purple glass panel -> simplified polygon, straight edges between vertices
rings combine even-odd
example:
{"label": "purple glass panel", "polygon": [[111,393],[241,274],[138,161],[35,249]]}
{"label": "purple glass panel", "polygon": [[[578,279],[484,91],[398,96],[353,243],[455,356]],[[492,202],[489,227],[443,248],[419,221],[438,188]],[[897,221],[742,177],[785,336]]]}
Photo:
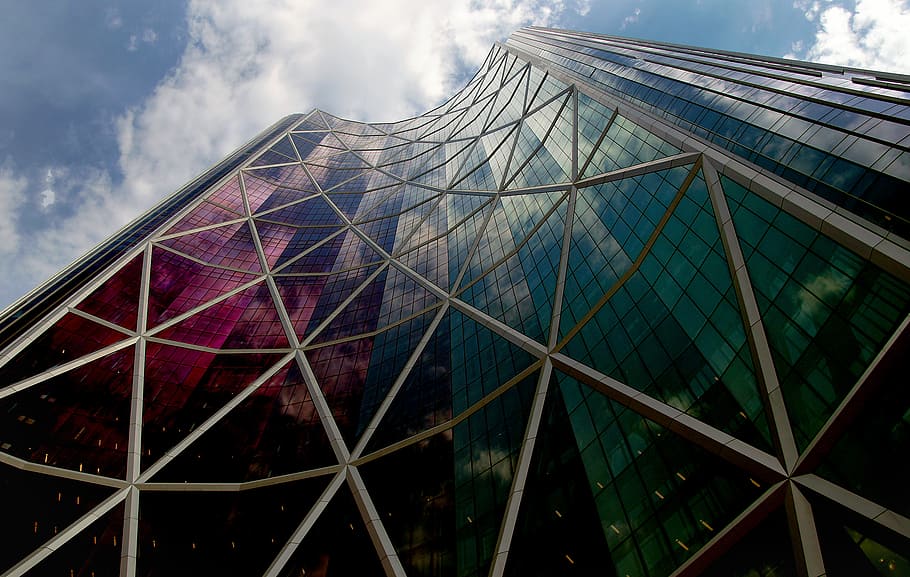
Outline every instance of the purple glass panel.
{"label": "purple glass panel", "polygon": [[251,232],[246,222],[241,222],[161,241],[161,244],[182,253],[214,265],[239,269],[255,272],[262,272]]}
{"label": "purple glass panel", "polygon": [[206,198],[206,200],[215,204],[226,208],[235,213],[242,215],[246,214],[242,197],[239,178],[234,177]]}
{"label": "purple glass panel", "polygon": [[264,373],[284,355],[278,354],[217,354],[151,342],[147,346],[144,402],[142,466],[147,467],[224,405],[235,395]]}
{"label": "purple glass panel", "polygon": [[337,463],[321,421],[295,361],[291,362],[265,383],[157,474],[152,480],[166,482],[241,482],[317,468]]}
{"label": "purple glass panel", "polygon": [[300,257],[293,256],[283,257],[279,260],[276,272],[282,274],[310,274],[327,273],[333,270],[339,252],[346,236],[345,234],[340,234],[333,237],[324,243]]}
{"label": "purple glass panel", "polygon": [[219,205],[207,201],[206,200],[176,224],[165,232],[163,236],[173,234],[207,226],[213,224],[223,223],[243,217],[244,215],[227,209]]}
{"label": "purple glass panel", "polygon": [[303,199],[318,192],[300,164],[280,167],[276,167],[266,179],[255,173],[244,173],[243,177],[247,196],[250,204],[250,208],[253,214],[275,208],[288,203]]}
{"label": "purple glass panel", "polygon": [[126,466],[133,366],[135,352],[131,346],[40,383],[0,400],[0,449],[29,461],[106,476],[123,477]]}
{"label": "purple glass panel", "polygon": [[136,330],[141,277],[143,264],[143,255],[139,254],[116,273],[75,308],[131,330]]}
{"label": "purple glass panel", "polygon": [[127,339],[127,335],[74,314],[66,314],[49,329],[10,360],[0,370],[0,387],[5,387],[96,351],[114,343]]}
{"label": "purple glass panel", "polygon": [[305,201],[287,206],[274,211],[258,215],[258,219],[295,226],[343,226],[343,222],[332,207],[326,202],[325,198],[319,196]]}
{"label": "purple glass panel", "polygon": [[160,338],[218,349],[255,349],[288,348],[289,344],[267,285],[262,282],[240,292],[164,330],[156,335]]}
{"label": "purple glass panel", "polygon": [[153,327],[169,319],[179,315],[255,279],[256,275],[206,266],[158,247],[154,247],[149,291],[148,326]]}
{"label": "purple glass panel", "polygon": [[[385,268],[376,278],[372,280],[336,318],[318,335],[316,342],[328,342],[375,330],[379,316],[388,268]],[[375,265],[360,268],[332,276],[327,284],[321,300],[307,330],[311,332],[355,289],[361,285],[376,268]]]}
{"label": "purple glass panel", "polygon": [[308,324],[318,303],[326,282],[327,276],[294,276],[286,277],[280,276],[275,278],[278,289],[288,315],[298,335],[303,334],[304,329]]}
{"label": "purple glass panel", "polygon": [[307,351],[306,356],[316,377],[318,383],[331,409],[337,425],[345,439],[351,442],[357,430],[360,414],[360,402],[364,392],[364,384],[372,353],[373,337],[343,343]]}

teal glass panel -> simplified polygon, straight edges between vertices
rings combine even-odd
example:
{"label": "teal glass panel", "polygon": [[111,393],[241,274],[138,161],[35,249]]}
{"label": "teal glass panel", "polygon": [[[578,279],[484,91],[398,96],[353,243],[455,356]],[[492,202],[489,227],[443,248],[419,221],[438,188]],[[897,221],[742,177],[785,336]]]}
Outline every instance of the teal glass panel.
{"label": "teal glass panel", "polygon": [[463,283],[470,285],[459,295],[466,302],[540,342],[545,344],[549,327],[557,278],[567,203],[557,202],[565,199],[565,193],[544,193],[532,195],[506,196],[502,198],[474,256]]}
{"label": "teal glass panel", "polygon": [[454,428],[360,466],[360,470],[385,527],[409,575],[455,575],[467,577],[486,576],[492,558],[525,430],[529,410],[537,380],[536,372],[501,394]]}
{"label": "teal glass panel", "polygon": [[601,525],[583,464],[558,384],[554,377],[551,382],[534,447],[534,451],[523,493],[519,513],[510,547],[505,573],[509,577],[548,577],[553,575],[580,576],[617,576]]}
{"label": "teal glass panel", "polygon": [[910,310],[910,287],[874,265],[723,176],[722,181],[768,337],[797,444],[801,448],[805,448]]}
{"label": "teal glass panel", "polygon": [[517,170],[507,188],[514,189],[532,186],[569,182],[572,174],[573,119],[572,96],[570,92],[564,101],[564,105],[555,120],[552,126],[536,126],[536,121],[540,120],[537,113],[526,119],[542,142],[539,148],[523,167],[519,164],[510,164],[510,170]]}
{"label": "teal glass panel", "polygon": [[447,221],[451,223],[458,223],[447,235],[446,242],[448,253],[448,274],[449,288],[454,288],[460,271],[467,262],[470,252],[490,213],[493,209],[493,202],[489,203],[481,209],[468,214],[466,210],[476,205],[477,200],[465,200],[465,196],[450,194],[446,196]]}
{"label": "teal glass panel", "polygon": [[680,153],[680,149],[672,145],[623,116],[617,115],[598,148],[593,153],[589,163],[582,176],[587,177],[635,165]]}
{"label": "teal glass panel", "polygon": [[370,451],[398,441],[440,424],[462,413],[530,366],[535,360],[531,355],[456,310],[450,309],[443,318],[398,392],[368,445]]}
{"label": "teal glass panel", "polygon": [[294,552],[280,573],[281,577],[297,577],[315,575],[327,577],[386,577],[378,554],[372,543],[355,502],[347,485],[343,484],[332,498],[325,510],[321,513]]}
{"label": "teal glass panel", "polygon": [[[754,372],[745,330],[705,183],[699,174],[691,183],[648,252],[641,254],[638,268],[632,268],[628,259],[620,261],[627,270],[607,269],[606,281],[615,283],[610,297],[567,343],[565,353],[627,384],[764,450],[772,450],[764,421],[763,406]],[[657,231],[646,210],[626,212],[647,222],[645,231]],[[617,246],[630,246],[628,239],[622,239]],[[656,221],[660,211],[654,211],[652,218]],[[593,261],[590,253],[584,263]]]}
{"label": "teal glass panel", "polygon": [[578,109],[578,155],[579,171],[583,168],[593,152],[595,147],[606,129],[614,111],[583,93],[578,91],[577,95]]}
{"label": "teal glass panel", "polygon": [[563,398],[602,528],[617,575],[645,574],[655,577],[668,575],[694,554],[760,495],[763,489],[743,471],[557,371],[559,389]]}
{"label": "teal glass panel", "polygon": [[[536,184],[549,184],[557,182],[564,182],[569,179],[563,176],[550,178],[541,176],[551,172],[555,175],[563,169],[566,151],[557,152],[557,157],[548,151],[540,153],[541,145],[546,139],[555,122],[559,122],[567,133],[571,136],[572,114],[562,115],[572,94],[566,93],[529,114],[521,123],[512,160],[509,166],[510,175],[506,182],[506,188],[513,189]],[[539,175],[533,172],[535,168],[535,158],[540,154],[544,155],[539,160],[550,159],[550,165]],[[571,138],[570,136],[569,159],[569,173],[571,170]],[[564,127],[568,121],[568,130]]]}

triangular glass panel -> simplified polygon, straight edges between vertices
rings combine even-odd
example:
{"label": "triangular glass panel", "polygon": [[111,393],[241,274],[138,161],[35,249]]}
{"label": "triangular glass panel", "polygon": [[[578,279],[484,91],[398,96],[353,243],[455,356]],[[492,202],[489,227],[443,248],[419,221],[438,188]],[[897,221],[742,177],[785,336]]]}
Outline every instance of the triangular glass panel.
{"label": "triangular glass panel", "polygon": [[[174,225],[168,229],[160,236],[165,236],[183,232],[215,224],[223,223],[242,218],[245,218],[245,214],[231,210],[212,202],[204,201],[195,208],[188,214],[182,218]],[[240,210],[243,210],[241,205]]]}
{"label": "triangular glass panel", "polygon": [[378,320],[377,328],[382,329],[429,307],[436,306],[439,302],[436,296],[418,283],[412,278],[394,266],[390,266],[387,278]]}
{"label": "triangular glass panel", "polygon": [[133,395],[133,381],[134,347],[128,347],[0,399],[0,427],[3,431],[0,446],[3,451],[28,461],[94,474],[121,478],[125,475],[130,419],[130,400]]}
{"label": "triangular glass panel", "polygon": [[243,173],[243,178],[246,194],[253,214],[262,213],[289,203],[308,198],[318,193],[315,186],[304,173],[302,167],[297,166],[279,167],[284,173],[281,179],[266,179],[258,178],[249,172]]}
{"label": "triangular glass panel", "polygon": [[528,76],[527,68],[523,66],[517,72],[513,69],[513,73],[507,84],[500,89],[496,97],[495,102],[490,110],[490,115],[487,121],[487,130],[509,124],[520,119],[524,111],[524,102]]}
{"label": "triangular glass panel", "polygon": [[301,334],[309,322],[316,308],[329,275],[313,275],[311,276],[276,276],[275,281],[286,312],[297,334]]}
{"label": "triangular glass panel", "polygon": [[215,349],[266,349],[285,348],[290,347],[267,284],[262,282],[245,289],[155,334],[159,338]]}
{"label": "triangular glass panel", "polygon": [[674,146],[623,116],[617,115],[610,126],[600,145],[593,153],[589,163],[582,176],[588,177],[639,164],[680,153],[680,149]]}
{"label": "triangular glass panel", "polygon": [[281,573],[281,577],[320,576],[329,577],[386,577],[385,572],[348,487],[344,483],[332,498],[326,509],[322,512],[288,561]]}
{"label": "triangular glass panel", "polygon": [[246,283],[256,279],[257,275],[225,269],[210,267],[158,247],[153,247],[152,264],[149,285],[148,310],[148,327],[152,328],[166,321],[201,305]]}
{"label": "triangular glass panel", "polygon": [[[525,434],[525,427],[538,376],[534,373],[507,390],[451,429],[360,466],[361,473],[381,519],[408,575],[424,576],[451,575],[478,577],[487,575]],[[409,470],[409,475],[401,476],[401,470]]]}
{"label": "triangular glass panel", "polygon": [[899,514],[910,518],[910,502],[903,487],[910,486],[910,471],[905,467],[894,467],[894,455],[910,455],[910,437],[907,433],[910,410],[910,387],[888,385],[903,382],[906,377],[907,348],[894,347],[880,364],[875,382],[882,383],[869,394],[867,388],[862,401],[862,411],[849,424],[822,462],[817,474]]}
{"label": "triangular glass panel", "polygon": [[320,159],[315,162],[306,162],[307,166],[311,167],[315,166],[319,167],[335,169],[365,169],[370,167],[361,157],[351,151],[343,154],[333,155],[324,159]]}
{"label": "triangular glass panel", "polygon": [[76,308],[112,323],[133,331],[137,329],[138,308],[143,266],[143,254],[140,253],[125,265],[91,294],[82,301]]}
{"label": "triangular glass panel", "polygon": [[148,342],[146,351],[142,443],[142,467],[148,467],[226,404],[232,398],[262,375],[285,355],[265,353],[245,354],[219,354],[153,342]]}
{"label": "triangular glass panel", "polygon": [[437,311],[434,309],[379,333],[356,340],[343,342],[306,351],[306,355],[339,429],[347,442],[352,445],[367,426],[422,337]]}
{"label": "triangular glass panel", "polygon": [[566,375],[555,372],[558,384],[549,394],[562,396],[587,479],[587,488],[577,487],[576,497],[592,496],[608,548],[602,552],[601,563],[612,562],[617,575],[669,575],[708,542],[761,494],[765,489],[747,473],[668,430],[648,420]]}
{"label": "triangular glass panel", "polygon": [[400,188],[385,200],[369,211],[363,211],[357,216],[358,222],[362,222],[378,218],[414,211],[420,213],[433,205],[430,201],[442,194],[438,191],[407,184]]}
{"label": "triangular glass panel", "polygon": [[[706,577],[754,576],[783,577],[797,577],[796,563],[793,557],[791,541],[789,535],[787,519],[783,510],[779,508],[743,537],[721,557],[700,574]],[[704,519],[698,519],[699,524],[706,524],[713,529]]]}
{"label": "triangular glass panel", "polygon": [[472,105],[462,118],[457,127],[453,131],[449,139],[464,139],[477,137],[482,133],[486,119],[488,118],[495,99],[495,94],[490,94],[483,97]]}
{"label": "triangular glass panel", "polygon": [[306,251],[330,236],[341,231],[343,227],[333,226],[312,226],[299,227],[285,226],[269,222],[256,222],[256,228],[260,238],[263,251],[270,270],[273,270]]}
{"label": "triangular glass panel", "polygon": [[224,184],[216,190],[205,197],[205,200],[221,207],[223,207],[234,213],[245,215],[246,211],[244,206],[239,177],[232,177]]}
{"label": "triangular glass panel", "polygon": [[248,165],[251,167],[281,165],[298,162],[295,158],[291,158],[285,155],[270,149],[263,153],[255,160]]}
{"label": "triangular glass panel", "polygon": [[87,577],[95,575],[117,575],[120,568],[123,529],[124,505],[120,503],[63,544],[25,575],[37,577],[44,575],[71,575],[81,577]]}
{"label": "triangular glass panel", "polygon": [[[524,142],[521,148],[522,155],[518,155],[519,147],[517,143],[515,157],[509,167],[509,171],[514,173],[507,185],[508,189],[567,182],[571,181],[572,165],[571,150],[572,146],[573,116],[571,106],[572,98],[570,93],[564,99],[562,96],[524,120],[522,128],[528,127],[533,137],[525,129]],[[541,144],[532,152],[530,157],[522,158],[536,138]],[[554,124],[548,125],[551,113],[556,114]],[[518,142],[523,142],[520,136]]]}
{"label": "triangular glass panel", "polygon": [[[277,274],[314,274],[327,273],[332,271],[342,245],[350,231],[346,231],[339,234],[332,234],[323,242],[314,244],[308,249],[302,252],[292,252],[280,258],[273,272]],[[302,235],[301,240],[306,242],[306,237]]]}
{"label": "triangular glass panel", "polygon": [[401,440],[442,423],[462,413],[524,370],[531,366],[535,360],[530,354],[458,311],[450,309],[442,319],[380,423],[369,445],[372,450]]}
{"label": "triangular glass panel", "polygon": [[320,195],[267,212],[256,215],[257,221],[266,221],[295,226],[343,226],[344,222],[324,197]]}
{"label": "triangular glass panel", "polygon": [[[523,577],[527,575],[616,575],[597,507],[590,489],[585,467],[556,379],[552,377],[535,442],[528,475],[521,493],[521,504],[512,539],[505,571],[506,577]],[[634,546],[625,548],[634,550]]]}
{"label": "triangular glass panel", "polygon": [[[568,89],[568,85],[557,79],[553,76],[547,73],[541,80],[539,85],[535,86],[534,80],[541,77],[532,75],[529,92],[534,89],[533,98],[529,104],[528,109],[533,110],[551,99],[560,93]],[[531,71],[535,71],[534,66]]]}
{"label": "triangular glass panel", "polygon": [[252,234],[246,222],[240,222],[159,241],[160,244],[183,254],[212,265],[258,273],[262,272]]}
{"label": "triangular glass panel", "polygon": [[585,165],[608,126],[615,112],[582,92],[577,92],[578,114],[578,161],[580,170],[584,169]]}
{"label": "triangular glass panel", "polygon": [[[566,344],[563,352],[628,385],[768,452],[772,449],[743,320],[704,179],[698,173],[648,251],[638,256],[612,248],[616,255],[598,262],[596,250],[586,248],[589,241],[574,243],[570,253],[571,282],[567,277],[566,295],[582,290],[597,305],[606,293],[610,298],[598,309],[584,313],[583,326]],[[659,202],[648,223],[649,209],[638,204],[633,198],[621,215],[640,220],[636,228],[626,229],[627,239],[612,237],[620,248],[644,246],[665,209]],[[579,273],[579,260],[602,267],[591,284],[582,287],[578,280],[591,277]],[[645,190],[659,190],[666,181],[656,174]],[[618,219],[609,230],[612,236],[620,231]],[[563,309],[577,310],[580,297]],[[600,238],[598,245],[605,248],[609,244]],[[577,219],[587,218],[579,212]]]}
{"label": "triangular glass panel", "polygon": [[[466,302],[545,345],[549,329],[557,280],[567,203],[563,202],[554,209],[554,203],[565,196],[561,193],[542,194],[502,197],[501,202],[469,266],[463,285],[467,285],[478,275],[484,276],[458,295]],[[521,238],[526,233],[532,233],[528,238]],[[491,234],[491,226],[497,233]]]}
{"label": "triangular glass panel", "polygon": [[910,311],[910,286],[723,176],[722,181],[770,346],[797,446],[801,449],[806,447]]}
{"label": "triangular glass panel", "polygon": [[314,111],[298,124],[293,130],[296,131],[317,131],[328,130],[330,127],[326,124],[321,115],[318,111]]}
{"label": "triangular glass panel", "polygon": [[155,491],[143,490],[140,494],[139,514],[138,575],[262,575],[326,487],[329,479],[322,477],[242,491]]}
{"label": "triangular glass panel", "polygon": [[51,327],[9,360],[0,370],[0,389],[7,387],[27,378],[34,376],[58,366],[95,352],[105,347],[126,339],[128,335],[91,321],[79,315],[67,313]]}
{"label": "triangular glass panel", "polygon": [[358,168],[354,169],[330,168],[314,165],[308,165],[308,170],[311,175],[322,191],[329,191],[335,188],[344,188],[347,192],[350,188],[347,183],[353,179],[365,176],[365,170]]}
{"label": "triangular glass panel", "polygon": [[[387,272],[387,268],[366,285],[317,337],[316,342],[326,342],[374,330]],[[379,267],[378,263],[346,270],[329,276],[318,305],[311,317],[304,336],[310,335],[327,318],[334,313],[340,304],[365,282]]]}
{"label": "triangular glass panel", "polygon": [[291,361],[189,446],[152,478],[156,482],[245,482],[333,465],[337,462],[311,396],[295,361]]}
{"label": "triangular glass panel", "polygon": [[457,177],[450,187],[471,190],[496,190],[502,185],[513,146],[518,125],[514,124],[491,133],[483,135],[466,161],[462,170],[462,176]]}
{"label": "triangular glass panel", "polygon": [[[60,532],[73,524],[114,493],[113,488],[25,471],[2,464],[0,468],[0,505],[3,511],[4,543],[0,550],[0,571],[5,572],[40,548]],[[82,553],[83,559],[102,552],[87,547]],[[57,572],[58,576],[70,573]],[[32,574],[42,574],[36,569]]]}
{"label": "triangular glass panel", "polygon": [[284,136],[271,146],[271,150],[275,151],[284,155],[293,160],[300,160],[294,146],[288,136]]}
{"label": "triangular glass panel", "polygon": [[469,111],[469,109],[464,108],[456,110],[437,117],[433,123],[427,125],[426,130],[419,138],[423,141],[430,141],[434,144],[446,141],[457,127],[464,117]]}
{"label": "triangular glass panel", "polygon": [[355,192],[347,193],[339,192],[337,193],[330,193],[326,195],[329,200],[344,213],[349,220],[353,220],[361,205],[366,203],[369,199],[374,197],[370,193],[360,192]]}
{"label": "triangular glass panel", "polygon": [[[242,172],[247,189],[257,185],[249,180],[252,178],[270,183],[274,186],[302,191],[309,194],[316,190],[312,181],[302,166],[298,163],[292,165],[263,168],[248,168]],[[283,202],[271,202],[271,206],[283,205]],[[247,190],[249,196],[251,191]]]}

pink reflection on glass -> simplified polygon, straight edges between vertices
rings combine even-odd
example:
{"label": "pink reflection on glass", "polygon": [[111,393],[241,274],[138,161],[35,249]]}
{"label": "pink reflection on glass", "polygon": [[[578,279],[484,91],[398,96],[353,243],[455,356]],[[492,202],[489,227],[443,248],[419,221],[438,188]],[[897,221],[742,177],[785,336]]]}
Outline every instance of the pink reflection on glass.
{"label": "pink reflection on glass", "polygon": [[327,277],[321,276],[275,277],[279,292],[287,312],[298,336],[302,335],[312,316],[325,286]]}
{"label": "pink reflection on glass", "polygon": [[246,222],[241,222],[161,241],[163,245],[213,265],[236,268],[253,272],[261,272],[261,268],[250,230]]}
{"label": "pink reflection on glass", "polygon": [[155,246],[153,253],[149,292],[148,326],[152,327],[203,304],[256,278],[256,275],[206,266]]}
{"label": "pink reflection on glass", "polygon": [[306,356],[311,366],[317,381],[332,411],[337,424],[345,438],[350,441],[357,429],[360,417],[360,406],[364,391],[364,385],[371,358],[374,337],[367,338],[338,344],[313,350],[307,351]]}
{"label": "pink reflection on glass", "polygon": [[202,311],[159,333],[157,337],[218,349],[222,348],[235,349],[265,349],[290,347],[266,283],[259,283]]}
{"label": "pink reflection on glass", "polygon": [[243,215],[229,210],[223,207],[207,201],[206,200],[176,224],[165,232],[164,236],[210,225],[237,219],[243,217]]}
{"label": "pink reflection on glass", "polygon": [[233,212],[240,214],[246,214],[241,193],[239,178],[233,177],[221,187],[207,197],[206,200],[226,208]]}
{"label": "pink reflection on glass", "polygon": [[83,311],[133,331],[137,329],[138,305],[140,284],[143,265],[143,255],[139,254],[116,273],[75,308]]}

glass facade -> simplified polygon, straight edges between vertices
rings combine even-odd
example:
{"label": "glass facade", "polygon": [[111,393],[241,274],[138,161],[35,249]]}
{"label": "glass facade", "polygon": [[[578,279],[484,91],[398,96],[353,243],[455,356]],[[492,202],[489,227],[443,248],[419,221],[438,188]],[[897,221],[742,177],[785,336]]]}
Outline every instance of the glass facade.
{"label": "glass facade", "polygon": [[135,576],[220,574],[281,576],[724,575],[907,575],[910,552],[910,399],[906,382],[910,304],[910,203],[910,81],[907,77],[532,27],[495,46],[469,84],[437,109],[401,122],[374,124],[345,120],[319,110],[286,118],[1,315],[0,342],[0,575]]}

